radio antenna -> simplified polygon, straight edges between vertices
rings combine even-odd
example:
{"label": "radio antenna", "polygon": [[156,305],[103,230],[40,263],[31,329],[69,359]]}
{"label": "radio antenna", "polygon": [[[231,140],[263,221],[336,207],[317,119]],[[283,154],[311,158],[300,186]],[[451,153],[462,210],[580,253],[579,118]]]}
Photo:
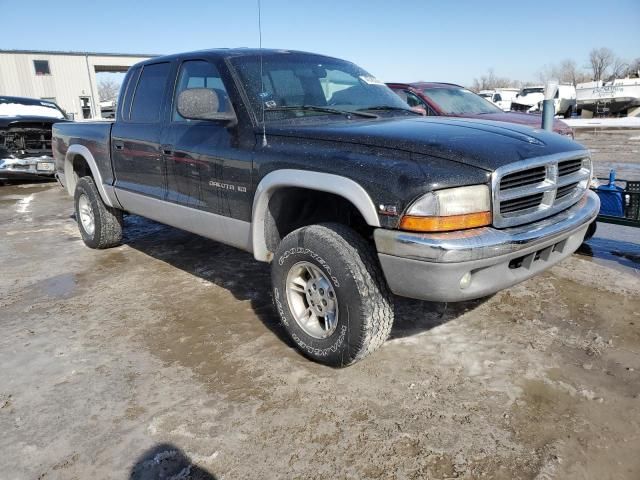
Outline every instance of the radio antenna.
{"label": "radio antenna", "polygon": [[263,63],[262,46],[262,40],[261,17],[261,0],[257,0],[258,8],[258,25],[259,29],[260,69],[260,98],[262,118],[262,147],[266,147],[267,145],[266,129],[265,120],[265,104],[263,95],[264,91]]}

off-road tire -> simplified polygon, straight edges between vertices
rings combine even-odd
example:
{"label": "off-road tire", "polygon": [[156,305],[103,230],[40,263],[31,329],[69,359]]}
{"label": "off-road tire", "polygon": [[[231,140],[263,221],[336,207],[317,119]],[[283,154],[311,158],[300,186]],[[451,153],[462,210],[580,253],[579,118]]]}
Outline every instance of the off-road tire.
{"label": "off-road tire", "polygon": [[[381,346],[390,334],[394,318],[392,297],[382,273],[373,248],[357,233],[344,225],[326,223],[303,227],[292,232],[282,240],[275,253],[271,269],[274,301],[284,327],[293,341],[304,355],[318,362],[335,367],[348,366],[360,360]],[[330,337],[320,339],[307,334],[296,321],[289,305],[286,287],[287,277],[290,269],[300,262],[308,262],[318,267],[331,282],[337,299],[338,311],[337,327]]]}
{"label": "off-road tire", "polygon": [[[74,205],[76,218],[81,235],[84,242],[88,247],[95,249],[104,249],[116,246],[120,244],[122,240],[123,224],[123,211],[109,206],[104,203],[98,191],[94,181],[91,177],[86,176],[79,179],[76,185],[74,196]],[[82,224],[78,205],[81,195],[85,195],[88,199],[94,216],[94,230],[92,234],[87,232]]]}

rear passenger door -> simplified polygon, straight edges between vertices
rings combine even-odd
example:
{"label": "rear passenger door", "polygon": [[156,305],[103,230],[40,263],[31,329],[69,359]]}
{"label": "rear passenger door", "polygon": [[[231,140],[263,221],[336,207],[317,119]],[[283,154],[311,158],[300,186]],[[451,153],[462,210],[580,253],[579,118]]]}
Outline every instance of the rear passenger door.
{"label": "rear passenger door", "polygon": [[[167,92],[173,64],[167,62],[148,64],[132,74],[128,82],[119,120],[115,122],[112,131],[111,152],[116,181],[115,188],[131,193],[164,200],[166,196],[166,168],[160,142],[163,125],[163,114],[166,104]],[[136,200],[135,196],[123,194],[120,200],[125,208]]]}

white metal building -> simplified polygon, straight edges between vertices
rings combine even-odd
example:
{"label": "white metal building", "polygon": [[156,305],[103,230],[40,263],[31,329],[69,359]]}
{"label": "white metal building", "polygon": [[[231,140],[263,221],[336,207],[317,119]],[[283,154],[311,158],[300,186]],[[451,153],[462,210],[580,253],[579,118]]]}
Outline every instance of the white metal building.
{"label": "white metal building", "polygon": [[20,50],[0,50],[0,95],[30,97],[54,101],[76,120],[101,117],[96,76],[96,72],[126,72],[129,67],[154,55],[121,54],[109,53],[41,51]]}

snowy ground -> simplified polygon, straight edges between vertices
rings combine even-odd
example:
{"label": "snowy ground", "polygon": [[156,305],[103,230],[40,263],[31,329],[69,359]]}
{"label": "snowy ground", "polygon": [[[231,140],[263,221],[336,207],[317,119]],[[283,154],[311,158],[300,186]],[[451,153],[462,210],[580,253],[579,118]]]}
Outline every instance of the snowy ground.
{"label": "snowy ground", "polygon": [[620,118],[580,118],[563,119],[561,120],[573,128],[630,128],[640,128],[640,117],[624,117]]}

